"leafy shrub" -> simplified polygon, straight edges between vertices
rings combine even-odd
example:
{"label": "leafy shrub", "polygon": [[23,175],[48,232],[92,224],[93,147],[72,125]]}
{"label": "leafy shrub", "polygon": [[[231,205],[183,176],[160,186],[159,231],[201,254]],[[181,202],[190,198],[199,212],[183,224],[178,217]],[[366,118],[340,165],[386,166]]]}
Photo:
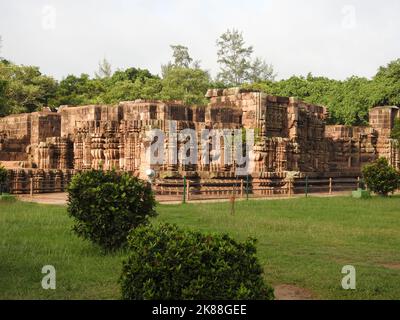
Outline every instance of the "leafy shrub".
{"label": "leafy shrub", "polygon": [[396,169],[389,165],[387,158],[380,158],[373,163],[364,166],[362,170],[364,180],[370,190],[378,194],[385,196],[399,188],[400,182],[400,173]]}
{"label": "leafy shrub", "polygon": [[240,300],[252,299],[265,300],[270,300],[274,299],[273,289],[264,283],[262,276],[263,271],[257,259],[256,254],[255,239],[250,239],[243,243],[238,243],[227,235],[205,235],[198,232],[181,230],[177,226],[167,224],[156,227],[150,226],[142,226],[132,231],[128,238],[130,255],[123,263],[123,268],[120,280],[123,299],[136,300],[229,300],[233,299]]}
{"label": "leafy shrub", "polygon": [[395,140],[399,143],[400,143],[400,119],[395,119],[394,125],[391,134],[391,138]]}
{"label": "leafy shrub", "polygon": [[8,177],[8,172],[6,168],[4,168],[0,163],[0,194],[5,191],[6,191],[7,187]]}
{"label": "leafy shrub", "polygon": [[89,240],[107,250],[111,250],[116,249],[126,244],[128,234],[131,229],[148,222],[148,218],[156,215],[155,208],[155,199],[150,187],[144,182],[126,173],[120,175],[114,171],[103,172],[103,171],[92,170],[81,173],[74,176],[68,188],[68,212],[70,216],[74,218],[75,222],[73,229],[79,236]]}

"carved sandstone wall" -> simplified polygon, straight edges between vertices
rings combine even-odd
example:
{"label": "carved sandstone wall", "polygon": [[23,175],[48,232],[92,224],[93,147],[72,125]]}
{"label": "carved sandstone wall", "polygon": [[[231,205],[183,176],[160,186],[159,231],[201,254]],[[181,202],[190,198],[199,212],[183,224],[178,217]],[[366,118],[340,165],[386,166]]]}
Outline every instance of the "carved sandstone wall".
{"label": "carved sandstone wall", "polygon": [[370,111],[370,125],[376,133],[377,138],[376,141],[376,146],[377,152],[380,156],[385,157],[389,160],[391,164],[397,168],[400,168],[400,160],[399,147],[395,140],[389,139],[396,118],[400,118],[400,112],[398,107],[386,106],[388,107],[376,107]]}
{"label": "carved sandstone wall", "polygon": [[[16,191],[27,189],[16,186],[28,184],[28,180],[42,174],[49,185],[55,185],[56,181],[49,172],[71,170],[79,171],[94,168],[113,169],[127,171],[144,178],[144,171],[150,167],[156,170],[158,179],[181,179],[185,176],[193,180],[204,181],[208,179],[226,179],[236,177],[235,166],[225,161],[235,150],[233,145],[221,137],[218,149],[202,153],[201,134],[203,129],[224,129],[229,133],[241,128],[254,129],[255,133],[252,180],[278,192],[285,186],[287,172],[298,172],[299,176],[325,177],[330,176],[355,177],[359,175],[362,165],[381,156],[387,157],[396,168],[400,166],[399,148],[390,138],[395,117],[400,117],[399,109],[395,107],[379,107],[371,110],[369,127],[326,126],[327,108],[305,103],[292,98],[271,96],[263,93],[234,88],[222,90],[209,90],[206,95],[210,103],[206,106],[186,106],[179,102],[147,101],[142,100],[123,102],[116,105],[62,106],[57,113],[46,111],[5,117],[0,119],[0,161],[9,168],[24,168],[31,173],[13,172],[11,184]],[[177,131],[185,129],[195,129],[197,136],[197,154],[192,153],[193,147],[187,152],[196,157],[196,163],[187,163],[178,151],[184,142],[169,133],[174,125]],[[146,151],[153,141],[148,136],[149,129],[159,129],[165,133],[164,152],[166,163],[150,164]],[[219,161],[210,163],[211,154],[220,154]],[[57,180],[67,181],[71,175],[59,174]]]}

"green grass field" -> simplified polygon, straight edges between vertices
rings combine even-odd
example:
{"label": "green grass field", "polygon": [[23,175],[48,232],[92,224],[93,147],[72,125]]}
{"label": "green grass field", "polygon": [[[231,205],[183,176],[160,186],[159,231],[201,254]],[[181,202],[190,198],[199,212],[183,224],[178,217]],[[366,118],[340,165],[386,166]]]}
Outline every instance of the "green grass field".
{"label": "green grass field", "polygon": [[[322,198],[237,202],[235,216],[230,216],[230,203],[171,205],[158,205],[159,216],[152,223],[170,222],[186,228],[197,229],[207,232],[225,232],[240,240],[250,236],[258,238],[258,256],[264,268],[266,281],[273,285],[289,284],[310,290],[316,299],[400,299],[400,197],[357,200],[347,197],[334,198]],[[119,299],[120,293],[117,281],[121,270],[121,263],[126,253],[122,251],[112,255],[103,255],[100,250],[71,233],[72,220],[67,216],[65,207],[33,204],[18,202],[0,202],[0,299]],[[344,265],[354,265],[357,271],[357,289],[348,291],[341,289],[341,270]],[[54,265],[57,271],[57,289],[46,291],[41,288],[41,268],[45,265]]]}

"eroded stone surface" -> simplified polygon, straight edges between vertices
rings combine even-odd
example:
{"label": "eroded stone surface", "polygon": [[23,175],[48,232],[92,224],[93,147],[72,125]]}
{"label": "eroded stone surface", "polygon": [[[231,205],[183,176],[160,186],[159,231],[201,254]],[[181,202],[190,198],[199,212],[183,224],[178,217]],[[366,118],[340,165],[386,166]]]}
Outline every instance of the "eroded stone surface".
{"label": "eroded stone surface", "polygon": [[[278,97],[236,88],[222,90],[209,90],[206,95],[209,99],[208,106],[186,106],[179,102],[146,101],[140,100],[120,103],[116,105],[62,106],[57,113],[46,111],[4,117],[0,119],[0,160],[9,168],[17,163],[18,167],[11,171],[11,190],[22,193],[26,192],[28,184],[36,183],[38,191],[42,190],[40,181],[45,181],[46,190],[59,190],[60,180],[65,184],[74,172],[94,168],[113,169],[127,171],[144,178],[144,171],[150,167],[156,170],[158,179],[181,179],[186,176],[194,181],[206,182],[210,180],[235,178],[235,166],[224,164],[223,155],[218,163],[207,164],[201,153],[200,134],[202,129],[225,129],[230,130],[242,128],[254,129],[256,133],[254,148],[254,170],[251,177],[253,186],[257,185],[263,193],[287,193],[292,182],[287,176],[287,172],[297,172],[299,177],[358,177],[363,164],[370,162],[380,156],[388,158],[391,164],[400,168],[399,148],[390,138],[395,118],[400,116],[399,108],[393,107],[377,107],[370,111],[370,127],[326,126],[327,111],[324,107],[308,104],[293,98]],[[183,164],[181,154],[171,154],[170,149],[177,144],[179,149],[182,142],[167,139],[171,123],[176,123],[177,130],[195,129],[198,134],[198,145],[197,164]],[[145,152],[151,142],[147,136],[148,129],[159,129],[165,132],[164,152],[168,163],[151,166]],[[220,144],[221,153],[232,146]],[[211,186],[210,193],[218,191],[218,186]],[[177,165],[171,160],[175,157],[179,158]]]}

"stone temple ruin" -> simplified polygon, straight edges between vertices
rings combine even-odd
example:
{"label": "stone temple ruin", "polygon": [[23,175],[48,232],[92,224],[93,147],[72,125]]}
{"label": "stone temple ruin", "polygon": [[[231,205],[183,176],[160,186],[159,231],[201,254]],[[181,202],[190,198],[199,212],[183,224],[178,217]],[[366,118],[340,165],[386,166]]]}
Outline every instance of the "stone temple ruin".
{"label": "stone temple ruin", "polygon": [[[178,163],[168,161],[160,165],[150,165],[144,153],[151,143],[146,136],[146,130],[157,128],[167,132],[171,121],[175,121],[178,131],[189,127],[199,132],[203,129],[254,129],[256,133],[253,158],[254,170],[249,178],[253,193],[268,194],[285,194],[306,176],[315,180],[331,178],[345,179],[358,177],[363,165],[379,157],[386,157],[394,167],[400,168],[400,150],[390,136],[394,121],[400,114],[398,107],[377,107],[370,110],[370,126],[356,126],[326,125],[327,111],[325,107],[313,105],[291,98],[272,96],[263,93],[234,88],[222,90],[211,89],[207,92],[208,106],[188,106],[178,102],[146,101],[122,102],[116,105],[61,106],[57,113],[47,110],[26,114],[11,115],[0,119],[0,163],[9,170],[9,189],[15,193],[44,192],[56,192],[63,191],[74,173],[93,168],[113,169],[130,172],[143,178],[146,169],[153,168],[157,173],[155,186],[157,193],[172,194],[182,193],[183,176],[193,183],[196,192],[207,194],[215,194],[222,191],[224,183],[245,177],[236,177],[234,167],[221,162],[206,163],[199,152],[197,164],[184,164],[177,153]],[[172,142],[167,140],[165,144],[166,155]],[[291,180],[292,186],[288,186],[288,177],[294,173],[295,178]],[[222,143],[221,148],[229,148]]]}

